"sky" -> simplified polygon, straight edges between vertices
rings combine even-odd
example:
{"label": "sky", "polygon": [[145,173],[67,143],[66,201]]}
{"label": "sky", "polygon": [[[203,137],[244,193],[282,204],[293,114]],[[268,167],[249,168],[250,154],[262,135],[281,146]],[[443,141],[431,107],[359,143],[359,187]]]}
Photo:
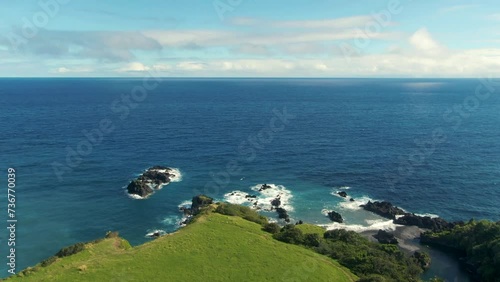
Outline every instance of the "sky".
{"label": "sky", "polygon": [[187,0],[181,1],[159,0],[128,1],[110,0],[20,0],[16,1],[0,0],[0,77],[141,77],[152,74],[167,77],[445,77],[469,77],[500,76],[500,2],[496,0],[471,1],[455,0],[274,0]]}

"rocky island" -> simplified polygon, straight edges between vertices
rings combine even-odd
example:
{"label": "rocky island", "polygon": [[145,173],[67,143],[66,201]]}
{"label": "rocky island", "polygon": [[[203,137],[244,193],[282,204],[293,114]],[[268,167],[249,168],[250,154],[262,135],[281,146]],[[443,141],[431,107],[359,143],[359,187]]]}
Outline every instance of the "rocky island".
{"label": "rocky island", "polygon": [[132,195],[142,198],[147,198],[157,190],[161,189],[163,186],[167,185],[174,180],[178,179],[180,175],[178,170],[172,168],[161,166],[155,166],[148,169],[141,175],[136,179],[131,181],[127,187],[127,192]]}

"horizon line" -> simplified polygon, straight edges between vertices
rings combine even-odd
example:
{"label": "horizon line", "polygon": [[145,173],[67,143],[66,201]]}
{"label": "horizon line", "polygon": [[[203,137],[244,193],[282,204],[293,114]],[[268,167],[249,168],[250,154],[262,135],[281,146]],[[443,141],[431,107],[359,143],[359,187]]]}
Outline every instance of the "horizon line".
{"label": "horizon line", "polygon": [[[215,77],[189,77],[181,76],[177,77],[161,76],[157,76],[157,78],[162,79],[203,79],[207,80],[212,79],[430,79],[434,80],[445,79],[477,79],[484,78],[484,76],[472,77],[256,77],[251,76],[245,77],[226,77],[222,76],[218,77],[214,76]],[[156,77],[146,75],[144,76],[77,76],[73,77],[47,76],[30,76],[22,77],[24,76],[14,77],[0,77],[0,79],[142,79],[148,77]],[[494,78],[500,78],[500,77],[491,77]]]}

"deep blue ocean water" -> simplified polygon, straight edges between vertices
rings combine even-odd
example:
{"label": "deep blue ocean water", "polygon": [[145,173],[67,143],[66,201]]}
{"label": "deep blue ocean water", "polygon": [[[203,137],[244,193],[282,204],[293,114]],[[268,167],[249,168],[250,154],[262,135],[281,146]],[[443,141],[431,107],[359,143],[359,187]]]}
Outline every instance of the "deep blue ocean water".
{"label": "deep blue ocean water", "polygon": [[[488,97],[473,98],[480,80],[402,79],[165,79],[140,102],[126,107],[130,111],[126,117],[121,95],[129,95],[134,88],[143,84],[142,79],[0,79],[0,186],[2,218],[6,218],[7,168],[12,167],[17,170],[17,266],[20,270],[52,255],[64,246],[101,237],[109,230],[116,230],[134,245],[146,242],[145,233],[158,229],[174,231],[181,216],[177,206],[198,193],[206,193],[218,199],[224,199],[224,194],[234,190],[250,192],[250,187],[263,183],[282,185],[291,192],[292,218],[327,225],[329,221],[322,213],[322,209],[337,209],[346,213],[347,225],[369,226],[377,217],[348,207],[344,200],[331,194],[343,187],[350,187],[347,192],[357,199],[387,200],[411,212],[436,214],[448,220],[486,219],[500,221],[500,88]],[[123,186],[151,165],[163,165],[179,168],[183,176],[182,181],[170,184],[146,200],[133,200],[126,196]],[[66,171],[60,181],[54,172],[54,163],[67,164],[68,148],[78,150],[78,144],[86,140],[84,133],[97,129],[104,118],[116,127],[70,171]],[[7,233],[4,228],[0,235],[2,256],[7,252]],[[228,166],[238,166],[241,172],[227,179]],[[1,277],[7,275],[3,261],[0,265]],[[418,143],[428,147],[424,155],[415,153],[423,150]],[[285,111],[289,119],[281,121]]]}

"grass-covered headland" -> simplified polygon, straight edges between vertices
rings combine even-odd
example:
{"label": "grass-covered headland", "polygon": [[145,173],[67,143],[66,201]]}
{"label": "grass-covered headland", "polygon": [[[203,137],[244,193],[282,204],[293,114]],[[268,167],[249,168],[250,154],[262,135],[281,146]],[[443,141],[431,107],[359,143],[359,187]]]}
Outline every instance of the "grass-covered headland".
{"label": "grass-covered headland", "polygon": [[227,206],[223,204],[212,204],[204,207],[197,206],[198,214],[187,226],[172,234],[166,235],[140,246],[132,247],[115,233],[109,233],[106,238],[86,243],[82,243],[63,249],[55,256],[6,280],[8,281],[138,281],[319,281],[355,281],[359,278],[334,260],[303,247],[284,243],[272,238],[272,234],[261,230],[268,220],[252,210],[238,206]]}
{"label": "grass-covered headland", "polygon": [[426,254],[420,253],[409,256],[400,251],[396,245],[372,243],[357,233],[343,230],[326,231],[320,227],[308,224],[288,225],[282,227],[275,223],[269,223],[266,217],[247,207],[225,203],[213,203],[211,198],[204,196],[193,197],[193,202],[190,213],[194,215],[187,226],[176,232],[139,246],[133,247],[116,233],[109,232],[105,238],[85,243],[79,243],[61,250],[54,256],[7,279],[9,281],[23,280],[28,281],[333,281],[381,281],[420,281],[419,276],[431,261]]}

